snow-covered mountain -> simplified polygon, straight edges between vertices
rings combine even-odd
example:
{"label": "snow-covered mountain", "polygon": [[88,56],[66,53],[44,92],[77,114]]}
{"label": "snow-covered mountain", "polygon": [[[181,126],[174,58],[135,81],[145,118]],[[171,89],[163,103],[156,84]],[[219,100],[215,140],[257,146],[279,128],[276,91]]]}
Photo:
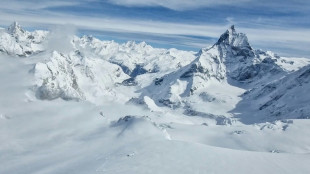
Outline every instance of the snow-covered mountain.
{"label": "snow-covered mountain", "polygon": [[[152,107],[167,107],[172,109],[180,109],[185,115],[197,115],[214,118],[235,117],[233,111],[245,101],[257,102],[256,98],[252,100],[248,95],[241,95],[246,91],[264,91],[271,85],[275,83],[282,83],[277,80],[296,76],[297,70],[309,63],[309,59],[283,58],[269,51],[256,50],[252,48],[245,34],[237,32],[234,26],[225,31],[213,46],[201,49],[198,53],[173,49],[162,49],[154,48],[144,42],[138,43],[131,41],[123,44],[119,44],[113,41],[102,41],[91,36],[75,37],[68,41],[72,48],[72,52],[64,52],[47,48],[50,37],[50,32],[44,31],[27,32],[18,23],[14,22],[11,26],[1,32],[1,46],[3,54],[22,56],[26,57],[39,52],[46,58],[42,61],[36,63],[32,71],[35,77],[34,87],[37,98],[50,100],[60,98],[67,100],[73,99],[90,101],[97,104],[106,101],[118,101],[143,104],[150,108],[148,105],[156,105]],[[260,101],[254,104],[266,106],[269,100],[276,101],[270,96],[265,98],[266,102]],[[272,111],[264,113],[265,117],[274,115],[274,108]],[[297,114],[296,118],[303,116]],[[282,89],[282,93],[287,91]]]}
{"label": "snow-covered mountain", "polygon": [[[52,50],[48,48],[49,42],[53,37],[51,32],[38,30],[31,32],[26,31],[15,21],[11,26],[1,31],[0,51],[4,54],[22,57],[26,57],[40,53],[46,58],[43,61],[36,63],[32,71],[36,78],[35,84],[36,96],[41,99],[47,99],[49,100],[59,98],[65,99],[86,100],[94,102],[99,102],[103,98],[108,101],[115,100],[127,101],[134,96],[122,95],[124,90],[116,91],[117,86],[144,86],[152,81],[153,76],[160,76],[186,65],[194,59],[194,52],[185,51],[174,49],[160,49],[154,48],[144,42],[138,43],[131,41],[123,44],[119,44],[113,41],[101,41],[91,36],[75,37],[67,43],[55,43],[62,44],[71,45],[72,51],[68,53],[61,50]],[[136,77],[140,75],[150,76],[151,77],[141,79],[138,83]],[[130,89],[132,94],[135,89]]]}
{"label": "snow-covered mountain", "polygon": [[[288,61],[288,59],[279,57],[271,52],[265,52],[261,50],[255,50],[251,47],[245,34],[236,32],[234,26],[231,26],[219,39],[212,47],[201,49],[196,55],[196,59],[189,64],[171,73],[165,75],[159,78],[154,79],[153,83],[141,90],[141,94],[138,100],[142,104],[145,97],[150,98],[159,106],[167,106],[173,108],[184,108],[184,113],[192,115],[210,116],[214,117],[215,113],[228,116],[242,99],[240,96],[246,90],[252,89],[253,87],[265,85],[275,80],[283,78],[288,75],[298,67],[307,65],[310,61],[303,59],[292,59]],[[220,109],[226,112],[220,112],[214,111]],[[264,113],[267,118],[269,113]]]}
{"label": "snow-covered mountain", "polygon": [[276,62],[279,57],[260,50],[255,50],[249,45],[248,39],[246,35],[242,33],[237,33],[233,25],[223,34],[215,45],[209,49],[202,51],[204,59],[209,59],[209,57],[219,57],[220,62],[224,64],[226,68],[227,76],[235,80],[243,82],[248,82],[258,81],[264,78],[275,78],[276,75],[284,71]]}
{"label": "snow-covered mountain", "polygon": [[65,99],[78,99],[87,100],[95,102],[95,98],[103,97],[111,99],[108,100],[113,100],[116,95],[116,91],[114,89],[116,84],[122,83],[126,79],[130,77],[124,73],[120,67],[116,65],[101,59],[90,58],[83,56],[78,52],[73,52],[67,55],[62,54],[55,51],[52,54],[50,60],[44,63],[37,63],[33,69],[36,79],[37,92],[36,93],[38,98],[51,100],[52,99],[60,98]]}
{"label": "snow-covered mountain", "polygon": [[215,44],[197,52],[168,49],[154,48],[144,42],[138,43],[131,41],[121,44],[111,41],[103,41],[91,36],[57,36],[57,32],[47,31],[27,31],[15,22],[7,29],[0,29],[0,141],[5,143],[0,143],[0,173],[82,173],[135,173],[139,174],[154,173],[234,173],[297,173],[310,174],[309,157],[310,99],[308,92],[310,88],[310,59],[281,57],[269,51],[254,50],[245,34],[237,32],[233,25],[223,33]]}
{"label": "snow-covered mountain", "polygon": [[[56,51],[52,52],[47,61],[35,65],[34,72],[37,79],[36,85],[37,87],[37,96],[42,99],[54,99],[59,97],[65,99],[79,99],[97,102],[100,97],[108,100],[129,100],[131,96],[127,94],[123,96],[124,88],[117,88],[120,86],[143,86],[148,83],[148,80],[142,79],[139,84],[135,78],[140,75],[151,76],[156,76],[170,72],[185,65],[191,61],[194,57],[192,52],[181,51],[174,49],[167,50],[165,49],[155,49],[143,42],[141,43],[129,42],[121,45],[111,41],[101,41],[95,38],[87,36],[81,38],[75,37],[72,41],[74,52],[69,53],[60,53]],[[132,92],[132,88],[128,87]]]}
{"label": "snow-covered mountain", "polygon": [[139,75],[146,73],[167,73],[176,69],[177,68],[184,66],[194,59],[194,52],[191,52],[174,49],[160,49],[154,48],[144,42],[138,43],[132,41],[122,44],[115,43],[114,41],[101,41],[91,36],[84,36],[80,38],[77,37],[73,40],[75,49],[81,52],[86,55],[90,55],[95,56],[108,61],[112,63],[120,66],[126,74],[133,78]]}
{"label": "snow-covered mountain", "polygon": [[48,33],[47,31],[37,30],[32,32],[26,31],[16,22],[15,22],[6,29],[4,29],[0,30],[0,52],[11,55],[14,55],[24,57],[43,51],[44,49],[43,43]]}

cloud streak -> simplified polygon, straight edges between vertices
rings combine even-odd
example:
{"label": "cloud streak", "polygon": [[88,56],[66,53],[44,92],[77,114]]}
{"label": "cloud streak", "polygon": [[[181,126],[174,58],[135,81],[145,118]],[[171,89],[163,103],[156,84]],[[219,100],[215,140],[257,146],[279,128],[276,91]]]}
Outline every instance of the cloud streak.
{"label": "cloud streak", "polygon": [[7,10],[19,11],[24,10],[22,11],[36,10],[54,7],[65,6],[72,6],[80,4],[82,2],[77,1],[67,0],[59,0],[49,1],[43,0],[39,1],[35,0],[26,0],[28,1],[22,0],[1,0],[0,3],[0,9]]}
{"label": "cloud streak", "polygon": [[141,7],[149,6],[150,7],[158,6],[167,8],[175,10],[185,10],[201,8],[206,7],[222,5],[235,5],[240,3],[249,2],[250,0],[200,0],[181,0],[183,1],[177,0],[109,0],[107,1],[113,4],[126,6],[130,7],[134,6]]}

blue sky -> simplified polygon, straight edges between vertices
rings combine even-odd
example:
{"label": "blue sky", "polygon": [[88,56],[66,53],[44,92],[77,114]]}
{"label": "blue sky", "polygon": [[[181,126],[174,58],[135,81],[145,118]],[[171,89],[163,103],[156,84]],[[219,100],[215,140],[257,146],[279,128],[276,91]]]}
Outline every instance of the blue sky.
{"label": "blue sky", "polygon": [[237,30],[247,34],[252,45],[256,48],[273,51],[284,56],[310,57],[310,0],[304,0],[220,0],[112,0],[55,0],[51,1],[45,0],[1,0],[0,5],[0,26],[6,26],[16,20],[28,29],[35,28],[48,29],[55,25],[72,24],[77,28],[78,34],[93,34],[101,39],[114,40],[120,42],[124,42],[128,40],[145,41],[157,47],[174,47],[182,49],[198,51],[199,48],[208,46],[213,44],[217,39],[230,25],[235,24]]}

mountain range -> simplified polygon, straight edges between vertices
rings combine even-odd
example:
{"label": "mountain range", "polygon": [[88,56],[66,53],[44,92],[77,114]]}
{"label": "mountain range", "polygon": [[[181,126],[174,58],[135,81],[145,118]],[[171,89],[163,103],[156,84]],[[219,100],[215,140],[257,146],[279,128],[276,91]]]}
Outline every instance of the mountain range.
{"label": "mountain range", "polygon": [[308,135],[310,111],[310,59],[304,58],[282,57],[272,52],[253,48],[246,34],[238,32],[235,26],[229,27],[213,45],[201,49],[197,52],[153,47],[144,42],[137,43],[133,41],[122,43],[101,40],[91,36],[78,36],[59,29],[55,31],[27,31],[15,22],[7,28],[0,29],[0,114],[0,142],[7,142],[0,145],[0,161],[4,167],[0,169],[0,173],[139,173],[202,173],[227,173],[226,167],[232,173],[309,173],[309,142]]}
{"label": "mountain range", "polygon": [[[304,97],[295,97],[301,89],[306,88],[308,83],[306,72],[310,70],[309,59],[299,58],[289,58],[281,57],[269,51],[255,50],[249,42],[246,34],[237,32],[234,26],[225,31],[214,45],[201,49],[198,53],[173,49],[164,49],[154,48],[144,42],[138,43],[131,41],[123,44],[119,44],[113,41],[102,41],[90,36],[77,37],[72,35],[71,39],[65,44],[70,45],[70,52],[46,49],[52,39],[52,32],[36,30],[32,32],[26,31],[15,21],[11,26],[1,31],[0,40],[0,51],[4,54],[27,58],[40,54],[47,58],[43,61],[36,63],[31,71],[35,77],[35,94],[37,98],[45,100],[60,98],[67,100],[86,100],[95,103],[109,101],[120,101],[124,103],[137,103],[148,106],[150,102],[159,107],[166,107],[183,111],[187,115],[198,115],[210,117],[224,117],[233,118],[237,115],[232,112],[240,111],[243,119],[247,120],[257,114],[262,115],[261,121],[274,120],[280,120],[286,118],[303,118],[309,114],[309,109],[310,98]],[[287,96],[294,97],[294,106],[289,106]],[[216,108],[222,108],[219,113]]]}

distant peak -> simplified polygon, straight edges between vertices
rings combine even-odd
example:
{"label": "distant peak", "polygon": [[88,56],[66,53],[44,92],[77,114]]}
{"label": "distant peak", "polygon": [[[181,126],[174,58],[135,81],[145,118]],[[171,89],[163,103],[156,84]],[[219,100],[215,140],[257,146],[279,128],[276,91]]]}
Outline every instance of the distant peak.
{"label": "distant peak", "polygon": [[229,35],[230,36],[234,36],[238,34],[236,30],[234,25],[230,25],[232,26],[226,30],[228,31],[226,31]]}
{"label": "distant peak", "polygon": [[24,33],[25,32],[19,24],[19,23],[15,21],[7,28],[9,29],[7,29],[10,34]]}
{"label": "distant peak", "polygon": [[21,28],[21,27],[18,22],[14,21],[8,28]]}
{"label": "distant peak", "polygon": [[20,26],[17,21],[14,21],[12,25],[16,26]]}
{"label": "distant peak", "polygon": [[229,27],[230,30],[235,32],[235,26],[233,25],[231,25],[230,29]]}
{"label": "distant peak", "polygon": [[243,33],[237,33],[234,25],[231,25],[226,31],[226,32],[222,34],[216,44],[217,45],[225,44],[236,47],[250,47],[247,36]]}
{"label": "distant peak", "polygon": [[128,42],[124,44],[128,47],[132,47],[137,44],[136,43],[135,41],[134,41],[126,41]]}

